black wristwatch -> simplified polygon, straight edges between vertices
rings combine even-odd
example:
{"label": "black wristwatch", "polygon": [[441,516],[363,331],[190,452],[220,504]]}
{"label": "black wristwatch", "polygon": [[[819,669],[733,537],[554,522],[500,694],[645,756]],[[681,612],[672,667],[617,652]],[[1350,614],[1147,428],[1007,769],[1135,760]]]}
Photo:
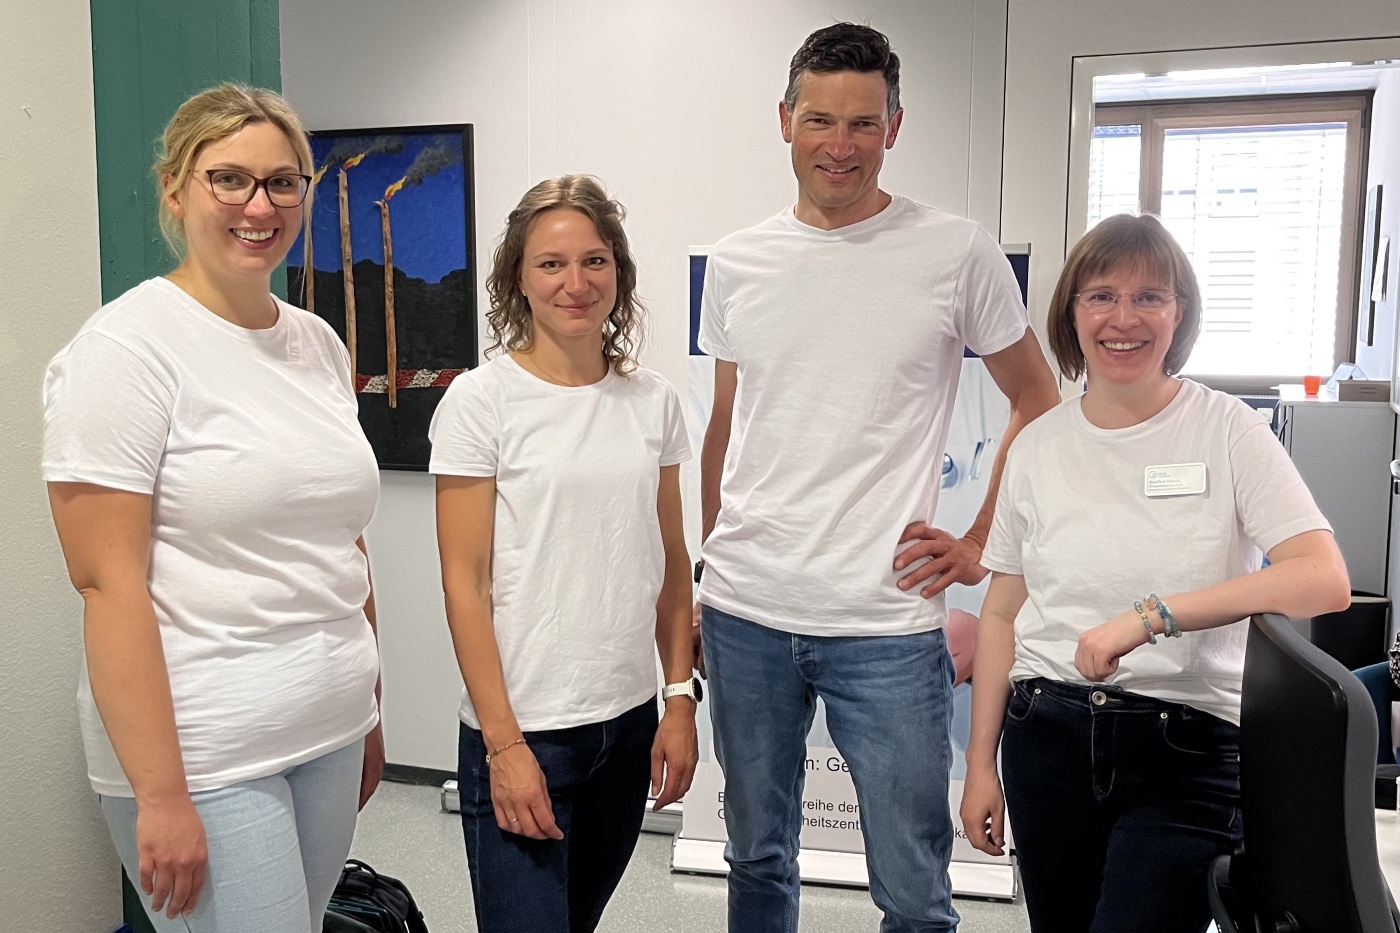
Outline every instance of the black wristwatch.
{"label": "black wristwatch", "polygon": [[693,568],[693,579],[696,584],[700,583],[705,566],[705,561],[702,559],[696,561]]}

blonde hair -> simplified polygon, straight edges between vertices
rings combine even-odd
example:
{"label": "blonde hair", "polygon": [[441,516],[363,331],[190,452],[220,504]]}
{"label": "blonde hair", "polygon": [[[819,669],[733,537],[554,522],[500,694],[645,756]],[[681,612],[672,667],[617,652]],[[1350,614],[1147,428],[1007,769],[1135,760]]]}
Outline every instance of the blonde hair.
{"label": "blonde hair", "polygon": [[1079,341],[1075,318],[1076,295],[1089,279],[1111,273],[1122,266],[1133,266],[1170,281],[1181,315],[1164,361],[1165,373],[1175,375],[1185,366],[1202,329],[1201,292],[1190,260],[1181,246],[1156,216],[1149,214],[1134,215],[1125,213],[1107,217],[1080,239],[1070,252],[1053,293],[1047,321],[1048,341],[1063,376],[1072,382],[1085,373],[1086,363]]}
{"label": "blonde hair", "polygon": [[[301,172],[311,174],[314,161],[302,120],[280,95],[270,90],[229,83],[224,83],[192,96],[180,106],[166,127],[153,169],[159,202],[159,223],[163,237],[176,259],[183,258],[185,246],[184,225],[169,209],[167,195],[182,188],[188,179],[194,164],[204,147],[230,137],[249,124],[268,123],[281,130],[296,153]],[[311,194],[309,190],[303,206],[303,216],[309,216]]]}
{"label": "blonde hair", "polygon": [[591,176],[576,174],[543,181],[528,190],[509,217],[493,258],[493,266],[486,283],[491,306],[486,315],[494,340],[486,352],[528,350],[533,342],[533,320],[529,304],[520,287],[525,241],[531,222],[548,211],[565,208],[579,211],[592,221],[600,238],[611,248],[617,273],[617,300],[605,322],[602,349],[608,364],[620,375],[627,375],[637,367],[637,357],[644,339],[645,308],[636,294],[637,270],[623,226],[626,210],[608,195],[600,182]]}

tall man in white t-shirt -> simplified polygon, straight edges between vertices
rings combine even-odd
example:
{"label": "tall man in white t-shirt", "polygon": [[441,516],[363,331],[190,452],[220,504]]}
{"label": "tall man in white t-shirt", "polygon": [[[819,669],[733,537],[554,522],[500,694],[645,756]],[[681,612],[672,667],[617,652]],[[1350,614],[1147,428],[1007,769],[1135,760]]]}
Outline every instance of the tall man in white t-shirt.
{"label": "tall man in white t-shirt", "polygon": [[[797,203],[773,218],[721,240],[708,259],[699,343],[716,361],[715,400],[702,454],[704,565],[699,594],[717,754],[725,773],[730,933],[791,933],[797,929],[798,853],[805,746],[817,696],[825,702],[829,733],[849,766],[858,797],[873,899],[883,912],[882,933],[955,930],[947,873],[954,831],[947,806],[952,665],[945,646],[943,589],[954,582],[976,584],[986,573],[977,563],[990,525],[1005,450],[1020,427],[1058,402],[1057,384],[1027,323],[1013,275],[997,244],[976,224],[886,193],[877,186],[884,151],[893,147],[903,116],[898,100],[898,60],[884,36],[868,27],[840,23],[812,33],[794,57],[780,119],[798,182]],[[984,509],[962,538],[929,527],[939,491],[939,473],[964,345],[981,355],[1012,411]]]}

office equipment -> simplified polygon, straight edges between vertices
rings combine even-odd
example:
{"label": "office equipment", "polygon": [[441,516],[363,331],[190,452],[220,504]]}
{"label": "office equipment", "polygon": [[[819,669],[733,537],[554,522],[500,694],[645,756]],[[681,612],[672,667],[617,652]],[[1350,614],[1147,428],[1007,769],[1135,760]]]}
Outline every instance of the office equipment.
{"label": "office equipment", "polygon": [[1390,643],[1387,624],[1390,601],[1383,597],[1353,592],[1351,605],[1346,610],[1320,615],[1313,618],[1309,627],[1309,640],[1339,662],[1349,670],[1355,670],[1387,660]]}
{"label": "office equipment", "polygon": [[1400,920],[1379,865],[1373,809],[1373,782],[1377,727],[1373,707],[1361,683],[1338,662],[1308,642],[1289,621],[1276,615],[1251,618],[1245,666],[1241,723],[1241,779],[1244,844],[1236,854],[1218,858],[1210,879],[1211,908],[1222,933],[1265,931],[1277,933],[1397,933]]}
{"label": "office equipment", "polygon": [[1388,404],[1390,399],[1390,382],[1382,380],[1364,380],[1359,379],[1339,381],[1336,388],[1337,397],[1339,401],[1374,401]]}
{"label": "office equipment", "polygon": [[1389,597],[1387,573],[1391,518],[1391,479],[1387,466],[1395,457],[1396,415],[1385,402],[1341,401],[1325,386],[1315,399],[1304,398],[1301,386],[1280,386],[1280,400],[1276,417],[1276,432],[1322,511],[1332,525],[1350,574],[1353,590]]}

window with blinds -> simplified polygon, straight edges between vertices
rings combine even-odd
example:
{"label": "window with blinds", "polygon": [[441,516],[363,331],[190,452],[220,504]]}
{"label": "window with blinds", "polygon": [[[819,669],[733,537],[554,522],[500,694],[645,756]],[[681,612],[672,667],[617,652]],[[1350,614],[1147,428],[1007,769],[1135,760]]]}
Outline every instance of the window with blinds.
{"label": "window with blinds", "polygon": [[1185,373],[1231,388],[1254,388],[1311,374],[1326,375],[1354,353],[1359,200],[1367,95],[1321,95],[1302,98],[1099,106],[1091,145],[1089,226],[1110,214],[1143,210],[1158,214],[1192,259],[1203,293],[1203,329]]}

